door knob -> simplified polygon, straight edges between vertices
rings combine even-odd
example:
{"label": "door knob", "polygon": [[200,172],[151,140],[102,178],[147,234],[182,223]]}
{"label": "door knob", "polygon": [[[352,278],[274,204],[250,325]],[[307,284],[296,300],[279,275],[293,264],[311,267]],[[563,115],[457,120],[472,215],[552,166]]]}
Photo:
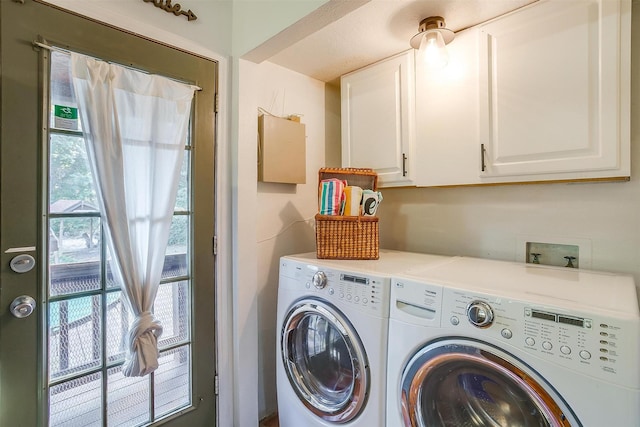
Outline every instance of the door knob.
{"label": "door knob", "polygon": [[36,301],[32,297],[25,295],[18,297],[14,299],[10,306],[10,310],[13,315],[17,318],[23,318],[27,317],[32,314],[35,309],[36,305]]}

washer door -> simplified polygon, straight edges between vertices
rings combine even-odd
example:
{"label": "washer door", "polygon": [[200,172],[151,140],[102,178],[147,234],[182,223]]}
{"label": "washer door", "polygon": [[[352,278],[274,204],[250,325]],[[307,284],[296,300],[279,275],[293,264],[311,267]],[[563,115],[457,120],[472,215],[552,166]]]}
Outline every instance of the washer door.
{"label": "washer door", "polygon": [[344,423],[352,420],[359,415],[365,405],[369,393],[370,375],[368,361],[362,344],[350,322],[334,307],[327,303],[316,299],[303,299],[294,304],[285,317],[281,337],[281,346],[283,362],[289,382],[304,405],[315,414],[324,420],[337,423]]}
{"label": "washer door", "polygon": [[405,426],[476,426],[481,427],[577,426],[581,425],[563,400],[547,382],[521,361],[499,349],[484,343],[462,339],[447,339],[429,344],[412,357],[404,370],[401,383],[401,402]]}

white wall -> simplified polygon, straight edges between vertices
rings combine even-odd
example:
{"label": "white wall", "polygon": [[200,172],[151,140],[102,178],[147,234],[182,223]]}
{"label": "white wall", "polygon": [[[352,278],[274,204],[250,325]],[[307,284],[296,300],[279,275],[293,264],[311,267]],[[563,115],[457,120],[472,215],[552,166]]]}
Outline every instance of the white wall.
{"label": "white wall", "polygon": [[232,55],[240,57],[258,46],[266,40],[272,37],[329,1],[330,0],[233,0],[233,12]]}
{"label": "white wall", "polygon": [[523,185],[459,188],[405,189],[383,189],[384,199],[379,211],[380,221],[381,246],[397,249],[451,255],[464,255],[509,260],[516,260],[519,237],[524,235],[573,240],[584,239],[591,243],[592,269],[631,273],[640,285],[640,119],[640,22],[640,2],[634,1],[632,28],[631,150],[632,178],[630,182],[608,183]]}
{"label": "white wall", "polygon": [[257,155],[256,137],[257,133],[257,103],[255,94],[259,89],[260,81],[255,79],[255,64],[241,60],[234,60],[234,66],[236,79],[233,86],[233,131],[232,140],[238,142],[231,147],[232,179],[230,183],[232,188],[232,222],[233,302],[232,306],[233,318],[233,366],[235,371],[233,426],[255,426],[258,419],[258,388],[256,382],[258,376],[257,311],[258,298],[256,282],[258,278],[256,240],[257,172],[255,160]]}
{"label": "white wall", "polygon": [[[253,66],[254,79],[262,83],[256,93],[257,105],[278,116],[301,114],[301,122],[305,124],[306,140],[306,184],[282,184],[261,182],[257,184],[257,228],[258,262],[257,303],[259,351],[259,406],[261,417],[277,410],[275,374],[276,366],[276,343],[277,337],[276,314],[279,256],[315,250],[314,216],[317,212],[317,170],[325,164],[325,84],[321,82],[270,63]],[[248,109],[244,112],[257,122],[257,109]],[[280,166],[286,168],[286,163]]]}
{"label": "white wall", "polygon": [[[232,0],[190,0],[180,1],[183,10],[191,10],[197,16],[197,20],[189,21],[184,15],[176,16],[153,6],[153,2],[145,2],[137,0],[47,0],[45,2],[56,6],[129,31],[174,46],[209,57],[211,52],[224,56],[230,55],[232,42]],[[258,37],[263,34],[258,31]],[[173,4],[179,3],[174,0]]]}
{"label": "white wall", "polygon": [[198,53],[202,47],[222,55],[240,57],[260,45],[329,1],[329,0],[187,0],[179,1],[183,10],[192,10],[198,19],[189,22],[184,15],[176,16],[153,6],[153,2],[144,2],[139,0],[45,0],[43,1],[102,22],[106,22],[135,33]]}
{"label": "white wall", "polygon": [[[384,189],[384,202],[380,208],[381,245],[388,248],[451,255],[462,255],[509,260],[516,260],[519,236],[525,235],[541,237],[529,241],[544,241],[560,238],[571,240],[585,239],[591,242],[592,269],[633,273],[640,284],[640,218],[639,181],[635,179],[627,183],[522,185],[512,186],[438,189]],[[640,158],[634,153],[633,161],[640,162]],[[636,129],[634,143],[638,142]]]}

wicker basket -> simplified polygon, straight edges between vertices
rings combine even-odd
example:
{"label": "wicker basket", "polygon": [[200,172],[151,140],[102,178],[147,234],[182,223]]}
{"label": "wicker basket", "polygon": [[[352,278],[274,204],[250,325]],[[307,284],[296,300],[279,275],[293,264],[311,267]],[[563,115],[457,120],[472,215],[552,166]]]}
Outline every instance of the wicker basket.
{"label": "wicker basket", "polygon": [[[379,229],[378,216],[338,216],[317,214],[315,218],[316,226],[316,239],[317,259],[334,259],[367,260],[379,258]],[[358,186],[364,189],[377,190],[377,174],[371,169],[349,168],[321,168],[319,172],[319,192],[321,180],[335,178],[346,180],[348,184]]]}

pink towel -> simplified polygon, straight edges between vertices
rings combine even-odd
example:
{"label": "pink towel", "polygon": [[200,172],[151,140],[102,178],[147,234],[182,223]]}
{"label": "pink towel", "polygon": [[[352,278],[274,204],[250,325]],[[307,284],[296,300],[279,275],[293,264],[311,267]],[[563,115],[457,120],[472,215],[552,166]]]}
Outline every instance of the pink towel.
{"label": "pink towel", "polygon": [[347,182],[336,178],[333,178],[320,181],[319,212],[322,215],[341,215],[344,203],[344,188],[347,184]]}

